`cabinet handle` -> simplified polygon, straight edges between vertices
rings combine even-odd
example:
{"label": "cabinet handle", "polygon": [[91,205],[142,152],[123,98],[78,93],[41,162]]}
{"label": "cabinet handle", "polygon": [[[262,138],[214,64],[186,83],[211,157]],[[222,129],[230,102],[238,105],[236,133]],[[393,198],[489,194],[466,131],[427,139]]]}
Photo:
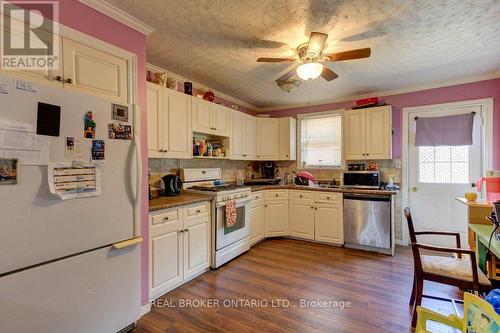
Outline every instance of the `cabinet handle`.
{"label": "cabinet handle", "polygon": [[276,197],[280,196],[278,195],[280,194],[275,194]]}
{"label": "cabinet handle", "polygon": [[269,206],[266,204],[265,207],[266,208]]}
{"label": "cabinet handle", "polygon": [[304,197],[302,196],[304,195],[300,195],[300,198]]}
{"label": "cabinet handle", "polygon": [[57,81],[62,82],[63,80],[63,78],[59,75],[58,74],[55,78]]}
{"label": "cabinet handle", "polygon": [[318,207],[315,207],[315,210],[318,210]]}
{"label": "cabinet handle", "polygon": [[179,230],[180,233],[184,233],[184,230]]}
{"label": "cabinet handle", "polygon": [[72,79],[71,78],[67,78],[69,79],[66,79],[66,82],[71,84],[72,83]]}
{"label": "cabinet handle", "polygon": [[189,232],[189,229],[184,229],[183,232]]}
{"label": "cabinet handle", "polygon": [[166,217],[162,220],[167,221],[169,220],[169,217]]}
{"label": "cabinet handle", "polygon": [[330,198],[331,197],[327,196],[327,200],[330,200]]}
{"label": "cabinet handle", "polygon": [[198,214],[201,213],[201,210],[196,210],[197,215]]}
{"label": "cabinet handle", "polygon": [[311,210],[312,209],[315,207],[311,206]]}

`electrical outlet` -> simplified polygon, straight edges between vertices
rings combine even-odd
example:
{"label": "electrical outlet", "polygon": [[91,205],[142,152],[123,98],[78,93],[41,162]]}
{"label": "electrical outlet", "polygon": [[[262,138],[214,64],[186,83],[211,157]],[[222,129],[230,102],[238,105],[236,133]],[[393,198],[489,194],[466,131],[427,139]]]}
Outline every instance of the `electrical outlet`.
{"label": "electrical outlet", "polygon": [[400,169],[401,169],[401,160],[397,159],[399,160],[395,160],[395,168]]}

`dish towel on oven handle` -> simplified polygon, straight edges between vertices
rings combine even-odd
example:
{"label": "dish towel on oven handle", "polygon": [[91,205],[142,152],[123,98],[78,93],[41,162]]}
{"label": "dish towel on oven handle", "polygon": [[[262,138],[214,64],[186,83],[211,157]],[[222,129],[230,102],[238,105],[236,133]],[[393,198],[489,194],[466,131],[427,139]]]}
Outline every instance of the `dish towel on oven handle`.
{"label": "dish towel on oven handle", "polygon": [[235,200],[231,200],[226,202],[225,209],[225,226],[228,227],[233,227],[236,223],[237,216],[236,211],[236,204]]}

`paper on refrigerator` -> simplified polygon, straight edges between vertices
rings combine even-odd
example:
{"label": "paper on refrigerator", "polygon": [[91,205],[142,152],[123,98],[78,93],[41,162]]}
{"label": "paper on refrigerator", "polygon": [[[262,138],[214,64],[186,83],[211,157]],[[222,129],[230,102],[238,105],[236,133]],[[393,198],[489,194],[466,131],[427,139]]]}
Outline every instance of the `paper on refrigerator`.
{"label": "paper on refrigerator", "polygon": [[49,148],[50,144],[48,138],[36,135],[34,126],[30,124],[0,119],[0,158],[14,158],[19,160],[19,164],[24,165],[47,165],[49,162]]}
{"label": "paper on refrigerator", "polygon": [[61,162],[59,163],[51,163],[48,167],[48,180],[50,192],[63,200],[89,197],[100,196],[102,191],[101,170],[99,166],[91,163],[83,163],[76,166],[70,162]]}

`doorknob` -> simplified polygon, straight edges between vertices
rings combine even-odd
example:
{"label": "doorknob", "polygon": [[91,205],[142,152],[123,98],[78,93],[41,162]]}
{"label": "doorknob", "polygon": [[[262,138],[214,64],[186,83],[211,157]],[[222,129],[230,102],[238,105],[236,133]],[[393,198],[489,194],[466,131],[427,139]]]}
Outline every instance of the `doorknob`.
{"label": "doorknob", "polygon": [[476,187],[476,183],[471,183],[472,188],[473,187]]}
{"label": "doorknob", "polygon": [[419,191],[418,190],[418,188],[416,187],[412,187],[412,191],[415,192]]}

